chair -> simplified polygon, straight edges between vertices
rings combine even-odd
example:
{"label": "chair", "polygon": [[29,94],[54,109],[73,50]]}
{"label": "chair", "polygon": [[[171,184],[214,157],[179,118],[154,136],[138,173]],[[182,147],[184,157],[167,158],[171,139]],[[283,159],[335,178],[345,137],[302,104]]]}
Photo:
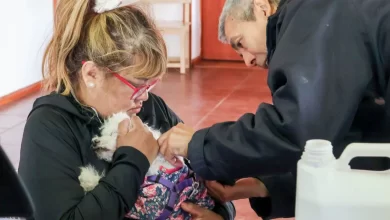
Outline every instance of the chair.
{"label": "chair", "polygon": [[21,217],[29,219],[33,217],[34,211],[34,205],[29,193],[22,180],[19,176],[17,172],[3,149],[0,144],[0,209],[0,218],[7,217]]}
{"label": "chair", "polygon": [[145,2],[152,4],[183,4],[183,19],[180,21],[171,21],[157,20],[156,24],[159,29],[163,34],[167,34],[178,35],[180,36],[180,54],[179,58],[175,57],[168,58],[168,68],[180,68],[180,74],[186,74],[186,68],[190,68],[190,29],[191,25],[190,20],[190,12],[191,0],[142,0]]}

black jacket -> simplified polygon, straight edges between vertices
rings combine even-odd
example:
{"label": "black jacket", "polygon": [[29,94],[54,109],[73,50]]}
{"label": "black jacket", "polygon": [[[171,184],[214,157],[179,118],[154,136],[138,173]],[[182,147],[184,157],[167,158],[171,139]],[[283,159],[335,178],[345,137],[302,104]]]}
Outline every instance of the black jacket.
{"label": "black jacket", "polygon": [[[29,191],[36,208],[35,219],[40,220],[68,219],[103,220],[122,220],[127,211],[135,204],[138,195],[140,186],[150,165],[146,157],[133,147],[120,147],[114,154],[112,164],[98,159],[91,147],[92,136],[97,133],[102,121],[91,109],[81,107],[71,96],[67,97],[53,93],[53,94],[39,98],[35,102],[26,124],[22,142],[19,172]],[[142,110],[139,115],[142,120],[151,126],[165,132],[181,121],[173,111],[169,109],[162,99],[154,94],[150,94],[149,99],[145,102]],[[78,178],[81,167],[89,164],[93,165],[100,172],[106,170],[106,175],[94,190],[86,194],[81,187]],[[227,219],[232,219],[234,208],[231,203],[216,206],[215,211],[222,215]]]}
{"label": "black jacket", "polygon": [[[267,29],[267,44],[269,55],[268,85],[272,93],[273,105],[261,103],[255,114],[245,114],[235,122],[219,123],[196,132],[189,146],[189,158],[195,171],[206,179],[234,179],[252,176],[260,176],[269,190],[270,198],[264,199],[251,199],[252,206],[259,215],[277,217],[290,217],[294,214],[296,166],[306,141],[310,139],[324,139],[332,141],[335,156],[339,157],[346,145],[352,142],[390,142],[389,129],[389,117],[385,110],[390,110],[390,90],[388,84],[390,69],[390,0],[284,0],[275,15],[270,17]],[[351,167],[356,168],[383,170],[390,168],[388,159],[374,159],[360,158],[352,160]],[[374,100],[376,94],[386,99],[386,105],[377,105]]]}

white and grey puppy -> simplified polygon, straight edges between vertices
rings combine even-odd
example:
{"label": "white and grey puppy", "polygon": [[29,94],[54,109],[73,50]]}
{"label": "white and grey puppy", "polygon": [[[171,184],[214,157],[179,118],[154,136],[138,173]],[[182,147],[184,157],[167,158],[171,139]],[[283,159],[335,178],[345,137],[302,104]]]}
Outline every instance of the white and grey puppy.
{"label": "white and grey puppy", "polygon": [[[118,127],[120,122],[126,119],[131,119],[125,112],[121,112],[113,115],[105,120],[100,130],[101,132],[100,136],[93,137],[92,141],[94,144],[94,148],[98,158],[106,161],[111,162],[114,153],[116,149],[116,144],[118,133]],[[100,173],[91,165],[87,165],[89,166],[81,167],[81,172],[78,178],[81,186],[84,190],[86,192],[93,190],[98,184],[100,179],[105,176],[104,172]],[[146,176],[157,175],[161,165],[162,166],[168,169],[175,168],[159,153],[157,157],[151,165],[146,175]],[[155,139],[159,138],[161,134],[158,130],[155,130],[144,124],[152,133]],[[182,161],[183,161],[183,158],[178,158]]]}

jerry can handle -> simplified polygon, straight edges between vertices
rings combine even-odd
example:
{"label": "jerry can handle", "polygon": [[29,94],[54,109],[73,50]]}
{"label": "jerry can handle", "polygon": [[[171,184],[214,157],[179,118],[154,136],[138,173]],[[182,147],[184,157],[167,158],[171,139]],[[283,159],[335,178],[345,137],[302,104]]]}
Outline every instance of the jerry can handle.
{"label": "jerry can handle", "polygon": [[337,161],[338,165],[338,168],[343,169],[350,169],[350,168],[349,164],[352,159],[356,157],[386,157],[390,158],[390,144],[378,143],[350,143],[343,152],[340,157]]}

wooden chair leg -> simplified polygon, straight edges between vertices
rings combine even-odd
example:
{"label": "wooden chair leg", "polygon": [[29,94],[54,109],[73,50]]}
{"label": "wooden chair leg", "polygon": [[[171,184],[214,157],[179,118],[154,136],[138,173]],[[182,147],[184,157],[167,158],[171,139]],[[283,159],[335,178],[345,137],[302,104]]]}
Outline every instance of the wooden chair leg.
{"label": "wooden chair leg", "polygon": [[185,74],[186,72],[186,41],[185,39],[186,37],[186,33],[187,32],[183,31],[180,36],[180,68],[180,72],[181,74]]}
{"label": "wooden chair leg", "polygon": [[190,32],[188,31],[186,31],[185,39],[186,43],[186,67],[187,69],[191,68],[191,61],[190,46],[191,48],[190,41],[190,35],[189,37]]}

